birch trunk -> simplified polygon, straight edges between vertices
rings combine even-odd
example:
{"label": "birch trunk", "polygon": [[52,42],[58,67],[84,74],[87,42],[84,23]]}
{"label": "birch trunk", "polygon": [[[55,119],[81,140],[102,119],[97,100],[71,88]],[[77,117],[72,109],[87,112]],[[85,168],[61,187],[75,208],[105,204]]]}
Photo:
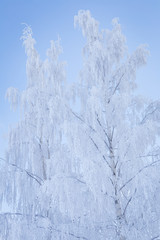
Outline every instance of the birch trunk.
{"label": "birch trunk", "polygon": [[121,231],[123,223],[123,216],[121,204],[120,200],[120,196],[118,188],[118,176],[117,167],[114,154],[112,143],[112,139],[110,142],[110,157],[112,173],[112,182],[114,190],[114,199],[115,209],[116,217],[117,229],[117,233],[119,240],[126,240],[126,237],[122,235],[122,231]]}

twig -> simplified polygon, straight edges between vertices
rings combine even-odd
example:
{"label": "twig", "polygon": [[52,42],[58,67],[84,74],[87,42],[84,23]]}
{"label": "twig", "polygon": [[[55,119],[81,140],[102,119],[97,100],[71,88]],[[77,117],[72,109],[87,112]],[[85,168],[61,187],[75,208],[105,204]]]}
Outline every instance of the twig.
{"label": "twig", "polygon": [[132,198],[131,196],[127,203],[125,207],[123,212],[123,216],[125,216],[125,212],[126,212],[128,206],[132,199]]}

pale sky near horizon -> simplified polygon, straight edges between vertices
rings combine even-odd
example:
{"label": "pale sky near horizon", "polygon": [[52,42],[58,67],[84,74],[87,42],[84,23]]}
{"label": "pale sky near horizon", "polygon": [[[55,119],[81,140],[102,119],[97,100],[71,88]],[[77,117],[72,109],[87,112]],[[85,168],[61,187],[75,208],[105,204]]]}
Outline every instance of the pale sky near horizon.
{"label": "pale sky near horizon", "polygon": [[67,62],[67,78],[71,80],[76,80],[81,66],[81,54],[84,41],[81,33],[78,29],[74,29],[73,20],[79,9],[87,9],[91,11],[92,16],[98,20],[101,28],[111,28],[111,21],[114,17],[118,17],[122,26],[123,33],[126,36],[129,52],[134,51],[139,44],[148,44],[148,48],[150,52],[147,65],[140,70],[137,76],[137,83],[139,87],[138,92],[146,97],[150,97],[155,99],[160,97],[159,91],[160,89],[160,62],[159,58],[160,54],[160,0],[134,0],[130,1],[124,0],[4,0],[0,2],[0,28],[1,38],[0,51],[1,57],[0,64],[1,68],[0,75],[0,157],[4,155],[4,150],[7,145],[7,133],[9,126],[16,122],[18,114],[11,111],[8,103],[5,99],[5,92],[8,87],[13,86],[21,90],[25,87],[26,81],[25,69],[26,59],[25,52],[20,39],[24,25],[21,23],[26,23],[32,27],[33,35],[36,40],[36,48],[44,60],[46,50],[50,44],[50,40],[56,40],[59,34],[61,40],[61,44],[63,48],[63,52],[61,59]]}

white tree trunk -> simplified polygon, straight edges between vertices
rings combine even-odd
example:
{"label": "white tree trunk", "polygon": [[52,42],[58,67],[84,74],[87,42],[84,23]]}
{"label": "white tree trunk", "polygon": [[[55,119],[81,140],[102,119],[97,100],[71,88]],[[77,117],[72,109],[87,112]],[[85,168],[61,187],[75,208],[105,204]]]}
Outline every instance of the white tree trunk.
{"label": "white tree trunk", "polygon": [[118,188],[118,178],[117,165],[116,165],[114,153],[112,143],[112,139],[110,142],[110,157],[112,173],[112,183],[114,190],[114,200],[115,208],[117,228],[117,234],[119,238],[119,240],[126,240],[126,237],[122,235],[122,234],[121,230],[124,222],[124,218],[123,216],[121,204],[119,191]]}

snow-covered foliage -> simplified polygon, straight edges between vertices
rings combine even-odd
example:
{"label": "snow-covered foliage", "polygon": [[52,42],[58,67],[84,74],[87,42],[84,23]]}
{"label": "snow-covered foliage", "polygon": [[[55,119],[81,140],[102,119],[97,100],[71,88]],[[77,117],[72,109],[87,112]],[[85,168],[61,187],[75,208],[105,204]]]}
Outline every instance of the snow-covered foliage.
{"label": "snow-covered foliage", "polygon": [[[97,240],[151,240],[160,238],[160,179],[159,175],[160,153],[159,143],[160,123],[160,102],[146,99],[135,95],[136,84],[135,80],[137,70],[146,63],[148,52],[145,46],[138,47],[133,54],[129,55],[127,51],[126,39],[122,33],[118,18],[112,21],[112,30],[99,30],[99,24],[91,15],[89,11],[80,10],[75,18],[75,26],[79,25],[86,40],[86,44],[83,50],[84,61],[79,80],[73,87],[69,88],[65,78],[65,64],[59,60],[59,55],[62,51],[59,41],[51,41],[51,47],[47,51],[47,58],[43,63],[36,50],[31,28],[26,26],[22,37],[27,56],[27,88],[20,93],[17,89],[9,88],[6,95],[14,108],[19,105],[21,110],[21,118],[17,126],[10,131],[8,152],[5,159],[1,159],[5,165],[1,168],[0,223],[0,238],[9,240],[20,239],[26,240],[30,239],[37,240],[70,240],[74,239]],[[72,100],[77,98],[80,102],[79,111],[74,111]]]}

